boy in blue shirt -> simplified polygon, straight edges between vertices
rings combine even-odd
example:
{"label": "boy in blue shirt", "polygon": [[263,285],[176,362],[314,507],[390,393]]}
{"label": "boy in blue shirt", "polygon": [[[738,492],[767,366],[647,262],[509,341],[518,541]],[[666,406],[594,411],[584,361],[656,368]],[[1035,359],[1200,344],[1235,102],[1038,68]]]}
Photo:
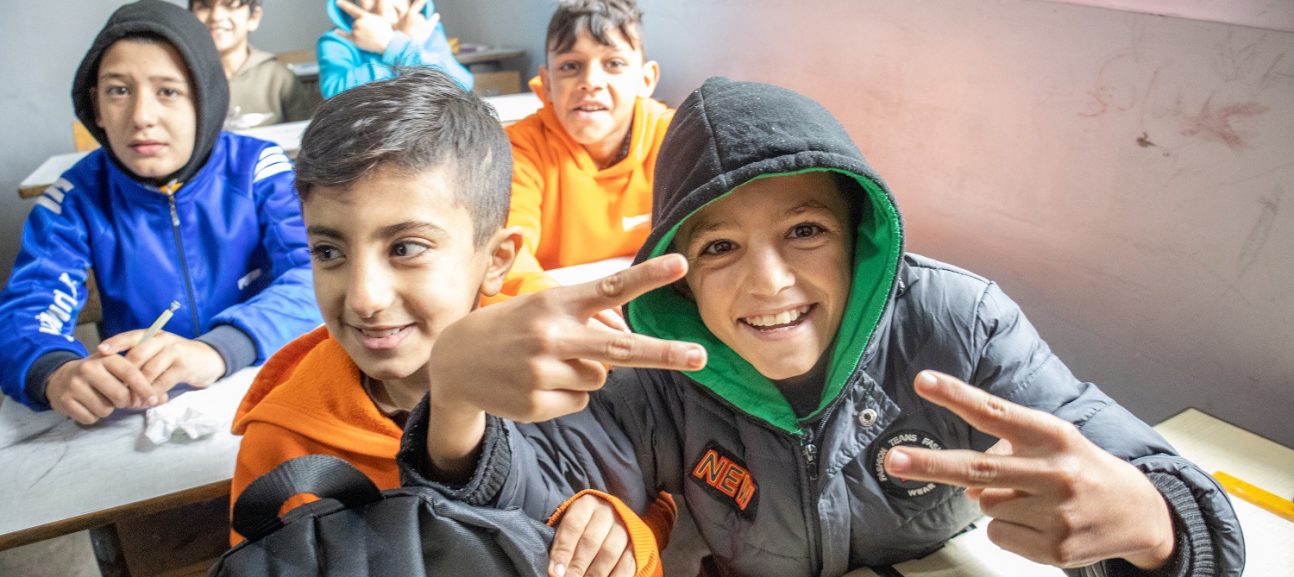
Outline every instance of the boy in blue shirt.
{"label": "boy in blue shirt", "polygon": [[[1016,305],[994,283],[967,271],[905,251],[902,222],[894,198],[832,115],[810,99],[775,86],[711,78],[680,106],[660,152],[653,208],[653,230],[636,259],[641,265],[594,283],[549,289],[475,312],[445,330],[432,356],[429,401],[411,416],[400,458],[411,482],[450,484],[467,503],[523,508],[535,515],[574,487],[599,486],[639,508],[658,489],[683,496],[712,554],[706,575],[840,575],[854,568],[890,564],[930,554],[982,515],[991,516],[987,536],[1003,548],[1078,575],[1241,575],[1245,551],[1237,518],[1220,485],[1094,385],[1078,380],[1051,351]],[[625,301],[631,336],[584,326],[590,314]],[[646,369],[618,368],[608,376],[602,362]]]}
{"label": "boy in blue shirt", "polygon": [[[99,33],[76,73],[72,94],[77,116],[103,146],[76,164],[40,197],[27,221],[15,267],[0,298],[0,382],[6,394],[34,409],[53,409],[88,425],[120,408],[160,405],[175,384],[203,387],[246,366],[263,361],[286,342],[322,322],[313,302],[308,252],[298,204],[292,189],[293,167],[283,150],[274,144],[221,131],[228,103],[228,87],[211,37],[190,12],[160,0],[142,0],[119,8]],[[86,300],[85,284],[92,270],[104,305],[100,333],[108,337],[91,353],[72,337],[75,321]],[[181,305],[165,329],[140,344],[144,331],[173,300]]]}
{"label": "boy in blue shirt", "polygon": [[465,90],[473,88],[473,78],[470,72],[456,60],[431,0],[359,0],[358,4],[343,0],[327,0],[326,10],[336,29],[321,35],[317,47],[321,93],[325,99],[358,85],[395,76],[397,67],[432,66],[447,74]]}

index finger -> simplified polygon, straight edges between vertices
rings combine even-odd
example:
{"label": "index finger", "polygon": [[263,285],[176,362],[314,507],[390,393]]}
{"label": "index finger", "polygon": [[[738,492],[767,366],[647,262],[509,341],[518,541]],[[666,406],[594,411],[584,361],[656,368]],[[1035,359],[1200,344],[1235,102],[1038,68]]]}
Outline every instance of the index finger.
{"label": "index finger", "polygon": [[337,0],[336,5],[342,10],[352,17],[355,18],[359,18],[368,13],[367,11],[360,7],[346,0]]}
{"label": "index finger", "polygon": [[570,303],[572,310],[585,317],[590,317],[602,310],[617,307],[641,295],[674,282],[684,277],[687,271],[687,260],[680,254],[667,254],[644,262],[601,279],[566,287],[556,287],[548,290],[563,291],[564,302]]}
{"label": "index finger", "polygon": [[96,349],[96,354],[101,355],[110,355],[130,350],[138,343],[145,333],[146,329],[136,329],[116,334],[101,341]]}
{"label": "index finger", "polygon": [[1043,449],[1053,448],[1063,444],[1064,437],[1074,430],[1071,424],[1052,415],[1016,404],[969,385],[954,377],[932,370],[925,370],[918,375],[914,383],[915,390],[922,397],[955,413],[976,429],[993,436],[1010,441],[1017,451],[1027,451],[1032,448]]}
{"label": "index finger", "polygon": [[968,450],[934,450],[915,447],[903,446],[890,450],[885,457],[886,472],[901,479],[940,483],[970,488],[1010,488],[1035,491],[1045,486],[1048,470],[1035,459],[989,454]]}
{"label": "index finger", "polygon": [[425,7],[427,0],[415,0],[407,7],[407,13],[414,15],[421,15]]}

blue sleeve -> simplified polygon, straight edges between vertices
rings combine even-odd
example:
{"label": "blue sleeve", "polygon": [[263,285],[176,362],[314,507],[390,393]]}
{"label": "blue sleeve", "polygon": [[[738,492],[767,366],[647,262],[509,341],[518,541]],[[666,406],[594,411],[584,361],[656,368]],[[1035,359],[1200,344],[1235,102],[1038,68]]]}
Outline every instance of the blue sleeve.
{"label": "blue sleeve", "polygon": [[[49,409],[45,399],[30,397],[27,379],[30,368],[44,357],[85,357],[88,351],[73,336],[77,318],[87,299],[85,287],[90,261],[88,225],[74,197],[77,193],[69,180],[62,178],[40,196],[27,219],[15,265],[0,298],[0,382],[5,394],[34,409]],[[43,383],[34,383],[39,390],[43,390]]]}
{"label": "blue sleeve", "polygon": [[[1245,553],[1239,521],[1225,493],[1213,478],[1181,456],[1154,430],[1090,383],[1080,382],[1049,348],[1019,308],[993,283],[981,295],[973,334],[979,361],[968,381],[1003,398],[1053,414],[1074,424],[1085,437],[1112,454],[1129,462],[1144,472],[1164,497],[1174,518],[1178,544],[1167,571],[1144,573],[1117,559],[1094,566],[1068,572],[1079,575],[1116,575],[1203,574],[1238,577],[1243,570]],[[985,437],[978,440],[976,448],[982,450],[995,440]]]}
{"label": "blue sleeve", "polygon": [[472,74],[456,59],[445,35],[443,26],[438,24],[436,28],[421,45],[414,44],[409,37],[397,31],[382,57],[383,62],[389,66],[396,67],[419,66],[431,66],[436,67],[447,74],[465,90],[470,91],[475,83]]}
{"label": "blue sleeve", "polygon": [[317,47],[319,68],[320,88],[323,97],[327,99],[348,89],[370,82],[391,78],[396,75],[394,67],[434,66],[446,73],[466,90],[471,90],[474,81],[470,72],[457,61],[445,36],[443,26],[439,25],[421,46],[413,43],[409,37],[399,32],[395,33],[385,52],[379,55],[362,51],[350,41],[330,31],[321,36]]}
{"label": "blue sleeve", "polygon": [[[212,326],[230,325],[246,334],[256,346],[255,363],[261,363],[288,342],[321,324],[322,320],[314,298],[309,255],[299,201],[293,188],[294,173],[289,162],[275,146],[264,150],[281,156],[281,164],[264,166],[256,175],[260,178],[253,183],[261,243],[271,260],[273,281],[256,295],[217,314],[212,320]],[[273,160],[268,157],[262,164]]]}
{"label": "blue sleeve", "polygon": [[330,31],[320,37],[317,47],[320,89],[323,98],[328,99],[350,88],[374,81],[392,77],[395,73],[379,59],[361,50],[350,41]]}

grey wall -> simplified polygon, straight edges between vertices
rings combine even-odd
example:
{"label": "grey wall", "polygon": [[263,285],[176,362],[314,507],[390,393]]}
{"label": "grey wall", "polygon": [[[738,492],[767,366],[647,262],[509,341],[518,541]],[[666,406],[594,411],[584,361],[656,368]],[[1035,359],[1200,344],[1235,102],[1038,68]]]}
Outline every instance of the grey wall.
{"label": "grey wall", "polygon": [[[639,0],[646,11],[647,53],[661,63],[663,78],[658,94],[673,105],[711,74],[779,83],[816,97],[838,115],[897,195],[906,218],[910,249],[960,265],[996,280],[1019,302],[1051,345],[1080,378],[1096,382],[1143,418],[1154,423],[1190,405],[1294,446],[1294,105],[1294,33],[1033,0],[821,0],[811,4],[781,0]],[[440,10],[464,37],[526,45],[537,55],[552,2],[528,0],[440,0]]]}
{"label": "grey wall", "polygon": [[[23,224],[32,204],[32,200],[20,200],[16,193],[19,183],[49,156],[73,151],[71,126],[74,119],[70,96],[72,78],[76,68],[95,35],[115,9],[126,2],[98,0],[65,0],[54,5],[40,2],[6,2],[6,17],[0,20],[0,38],[5,38],[6,49],[0,61],[0,78],[7,79],[0,86],[0,250],[0,279],[7,279],[18,249]],[[251,38],[258,47],[275,52],[314,47],[315,40],[328,26],[321,0],[267,0],[266,14],[262,27]]]}
{"label": "grey wall", "polygon": [[[1080,377],[1096,382],[1152,423],[1192,405],[1294,446],[1294,151],[1294,33],[1031,0],[820,0],[808,11],[803,3],[780,0],[640,0],[647,13],[647,49],[664,69],[658,96],[675,105],[709,74],[780,83],[817,98],[838,115],[898,196],[906,216],[910,249],[964,266],[999,281]],[[48,155],[71,150],[69,88],[72,72],[91,37],[118,2],[76,0],[52,14],[39,3],[15,3],[0,27],[9,48],[0,66],[0,125],[0,236],[0,269],[6,278],[29,203],[16,199],[16,184]],[[448,32],[467,41],[523,46],[531,52],[524,68],[532,73],[542,58],[542,38],[553,0],[439,0]],[[309,47],[327,25],[315,0],[270,0],[269,20],[254,40],[272,51]]]}

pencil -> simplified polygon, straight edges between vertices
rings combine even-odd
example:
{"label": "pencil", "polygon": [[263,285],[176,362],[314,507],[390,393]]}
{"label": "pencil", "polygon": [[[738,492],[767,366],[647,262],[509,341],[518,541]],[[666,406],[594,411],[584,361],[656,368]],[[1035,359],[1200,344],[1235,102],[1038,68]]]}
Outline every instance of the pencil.
{"label": "pencil", "polygon": [[156,334],[170,319],[175,311],[182,305],[177,301],[173,300],[168,308],[162,312],[152,324],[148,328],[135,347],[141,345]]}
{"label": "pencil", "polygon": [[1294,501],[1285,499],[1222,471],[1217,471],[1212,474],[1224,488],[1231,494],[1235,496],[1289,521],[1294,522]]}

